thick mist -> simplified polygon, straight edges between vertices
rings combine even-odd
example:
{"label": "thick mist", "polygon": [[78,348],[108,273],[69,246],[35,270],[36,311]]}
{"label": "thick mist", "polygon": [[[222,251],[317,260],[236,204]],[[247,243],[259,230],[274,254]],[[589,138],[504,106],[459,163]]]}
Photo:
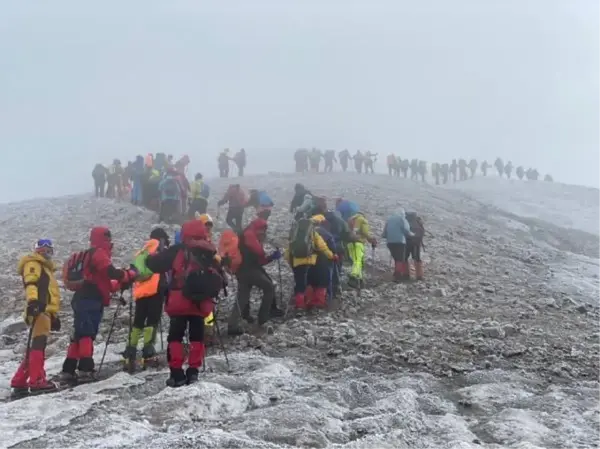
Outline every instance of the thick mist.
{"label": "thick mist", "polygon": [[597,186],[599,159],[598,19],[599,7],[596,1],[513,0],[486,2],[475,0],[322,2],[312,1],[108,1],[97,3],[58,0],[50,2],[5,2],[0,9],[0,150],[3,156],[0,201],[80,192],[92,189],[91,171],[95,162],[109,163],[116,156],[124,162],[139,153],[162,151],[192,157],[192,170],[214,175],[218,149],[246,147],[249,156],[248,173],[269,169],[292,169],[291,152],[298,146],[374,151],[439,162],[457,157],[493,160],[497,157],[553,175],[556,181]]}

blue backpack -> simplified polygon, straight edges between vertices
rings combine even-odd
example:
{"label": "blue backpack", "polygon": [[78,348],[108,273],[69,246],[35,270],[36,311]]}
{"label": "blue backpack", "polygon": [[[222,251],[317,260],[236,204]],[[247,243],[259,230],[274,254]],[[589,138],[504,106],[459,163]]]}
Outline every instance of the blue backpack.
{"label": "blue backpack", "polygon": [[210,195],[210,188],[207,183],[203,183],[202,186],[200,194],[202,198],[204,198],[208,199],[208,198]]}

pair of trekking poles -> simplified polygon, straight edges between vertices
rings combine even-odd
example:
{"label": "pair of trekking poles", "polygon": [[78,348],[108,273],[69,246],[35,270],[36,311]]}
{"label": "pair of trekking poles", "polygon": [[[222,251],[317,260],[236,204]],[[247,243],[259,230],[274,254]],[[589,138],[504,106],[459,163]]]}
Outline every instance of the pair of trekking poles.
{"label": "pair of trekking poles", "polygon": [[[111,338],[115,328],[116,320],[119,314],[121,307],[125,305],[125,301],[122,293],[121,293],[117,307],[113,315],[107,336],[103,353],[97,374],[98,375],[102,369],[110,342],[111,342]],[[218,309],[215,308],[213,319],[218,338],[224,355],[229,373],[231,369],[227,352],[218,323],[217,318]],[[133,300],[131,298],[129,304],[129,327],[128,342],[133,328]],[[164,352],[164,339],[162,321],[162,314],[158,324],[161,344],[161,352]],[[205,365],[203,362],[203,367],[205,370]]]}
{"label": "pair of trekking poles", "polygon": [[[116,320],[122,307],[123,307],[127,304],[125,300],[122,291],[118,299],[117,307],[113,315],[107,336],[103,353],[99,367],[96,373],[97,376],[101,372],[110,342],[111,342],[111,338],[115,328]],[[129,344],[133,328],[133,298],[130,294],[129,309],[129,323],[127,340]],[[162,323],[162,311],[161,313],[161,317],[158,324],[161,343],[161,351],[164,352],[164,343]]]}

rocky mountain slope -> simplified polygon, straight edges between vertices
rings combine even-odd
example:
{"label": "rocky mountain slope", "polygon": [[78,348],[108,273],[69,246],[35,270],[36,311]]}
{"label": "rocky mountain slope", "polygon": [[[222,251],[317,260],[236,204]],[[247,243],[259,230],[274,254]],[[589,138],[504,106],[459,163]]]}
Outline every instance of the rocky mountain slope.
{"label": "rocky mountain slope", "polygon": [[[267,176],[244,178],[243,185],[268,190],[277,202],[268,230],[274,242],[284,241],[290,221],[287,209],[296,181],[332,199],[340,195],[358,201],[370,219],[374,232],[380,235],[386,215],[399,206],[422,213],[431,236],[426,241],[426,282],[398,285],[390,283],[390,260],[384,244],[368,255],[368,284],[359,298],[347,290],[339,310],[287,317],[275,323],[272,335],[247,335],[226,341],[231,372],[218,348],[211,349],[201,383],[174,391],[164,387],[165,371],[149,371],[133,376],[117,372],[128,321],[126,310],[119,310],[117,336],[108,348],[107,380],[59,393],[0,404],[0,447],[54,447],[121,448],[141,445],[164,448],[196,447],[316,447],[323,448],[412,447],[481,448],[590,447],[599,445],[598,372],[598,275],[599,235],[544,216],[519,216],[519,211],[494,202],[514,187],[496,179],[497,187],[487,186],[494,198],[469,192],[469,181],[448,189],[379,176],[337,174],[300,176],[272,173]],[[0,221],[5,232],[0,235],[0,279],[3,306],[0,310],[0,395],[9,395],[8,382],[23,352],[26,334],[18,315],[22,311],[21,285],[14,271],[18,256],[41,236],[53,237],[59,259],[84,246],[91,225],[108,224],[113,232],[117,261],[125,264],[148,235],[156,216],[131,205],[84,197],[69,197],[0,206]],[[566,197],[558,209],[551,209],[562,193],[558,185],[517,186],[554,216],[573,217],[579,204]],[[48,373],[59,370],[68,340],[69,298],[65,296],[62,316],[64,332],[51,338]],[[286,300],[292,291],[289,269],[283,265],[283,295]],[[223,179],[211,182],[214,200],[227,188]],[[99,342],[103,342],[115,305],[106,314]],[[229,311],[235,292],[234,287],[220,307]],[[587,206],[598,217],[598,201]],[[270,266],[269,271],[277,281],[277,266]],[[99,361],[104,346],[99,344],[96,356]],[[577,195],[571,186],[565,196]]]}

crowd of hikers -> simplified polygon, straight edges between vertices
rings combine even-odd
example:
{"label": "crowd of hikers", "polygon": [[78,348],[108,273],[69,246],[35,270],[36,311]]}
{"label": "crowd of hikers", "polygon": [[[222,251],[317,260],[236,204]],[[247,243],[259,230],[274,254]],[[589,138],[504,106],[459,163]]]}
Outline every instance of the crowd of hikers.
{"label": "crowd of hikers", "polygon": [[[417,281],[424,278],[421,250],[425,231],[423,222],[417,213],[399,210],[390,215],[381,236],[373,235],[368,219],[356,202],[341,198],[330,200],[314,194],[302,184],[296,184],[289,209],[291,224],[287,241],[267,251],[269,220],[274,204],[267,191],[247,190],[238,184],[231,184],[218,206],[228,205],[226,222],[230,226],[223,230],[217,242],[213,235],[214,222],[206,212],[206,201],[194,207],[193,214],[172,237],[161,227],[153,228],[127,266],[120,268],[114,266],[112,260],[113,236],[109,228],[94,226],[89,235],[89,247],[70,255],[61,269],[63,287],[72,293],[73,325],[71,339],[57,383],[46,377],[44,361],[46,345],[52,331],[61,330],[59,315],[61,292],[55,273],[59,266],[53,261],[54,247],[51,239],[37,240],[32,252],[19,260],[18,271],[23,281],[26,302],[24,317],[30,329],[26,355],[10,382],[15,395],[35,394],[95,379],[94,345],[105,309],[113,298],[117,300],[117,311],[128,304],[130,321],[124,357],[124,368],[129,372],[155,365],[163,357],[155,347],[163,313],[169,317],[166,358],[170,371],[166,384],[174,388],[195,382],[204,361],[206,344],[216,335],[221,338],[216,316],[219,311],[219,297],[226,294],[230,282],[237,283],[237,298],[228,314],[227,333],[231,336],[241,335],[251,326],[261,327],[275,318],[285,318],[292,307],[298,310],[323,309],[340,300],[344,288],[360,290],[364,285],[365,262],[369,247],[375,249],[379,238],[385,240],[394,264],[392,279],[396,282],[410,281],[413,270]],[[278,305],[275,284],[264,266],[276,262],[281,289],[281,261],[286,261],[292,271],[294,283],[293,293],[284,296],[281,290]],[[250,294],[253,287],[261,291],[262,298],[257,317],[251,315]],[[243,216],[250,207],[253,211],[250,222],[244,227]],[[132,298],[127,304],[122,293],[129,290]],[[114,324],[114,318],[106,341],[108,345]]]}
{"label": "crowd of hikers", "polygon": [[[334,164],[339,164],[343,172],[347,171],[351,160],[357,173],[374,173],[374,164],[377,160],[378,154],[367,151],[363,153],[358,149],[353,156],[346,148],[336,154],[335,150],[321,150],[314,147],[312,150],[304,149],[299,149],[294,152],[295,172],[321,172],[321,161],[324,161],[323,173],[333,172]],[[445,184],[451,179],[455,182],[473,178],[479,167],[483,176],[487,176],[490,165],[484,160],[480,165],[476,159],[472,159],[468,162],[464,159],[453,159],[451,163],[431,163],[429,168],[436,185]],[[427,161],[416,159],[403,159],[399,156],[390,153],[386,159],[386,163],[389,175],[408,177],[413,180],[420,180],[424,183],[429,173]],[[501,158],[497,158],[494,164],[499,176],[511,179],[514,167],[510,161],[505,164]],[[523,166],[518,166],[514,172],[520,181],[524,178],[531,181],[537,181],[540,175],[537,169],[531,168],[525,170]],[[553,178],[549,175],[545,175],[544,181],[552,182]]]}
{"label": "crowd of hikers", "polygon": [[[275,318],[285,318],[292,304],[296,310],[325,309],[340,300],[344,287],[359,291],[365,286],[365,262],[370,248],[374,251],[380,238],[385,240],[393,263],[392,281],[400,282],[424,279],[424,269],[421,254],[425,232],[424,223],[418,213],[398,209],[387,218],[382,235],[373,235],[368,218],[357,203],[344,198],[330,199],[314,194],[302,184],[296,184],[289,208],[291,226],[286,242],[267,252],[269,218],[275,205],[267,191],[244,189],[240,183],[230,184],[217,206],[227,206],[226,228],[216,242],[213,238],[214,219],[207,213],[211,190],[199,172],[190,183],[185,175],[191,159],[185,155],[176,161],[163,153],[140,156],[123,168],[117,158],[109,168],[97,164],[93,171],[96,196],[120,199],[130,198],[132,203],[158,211],[161,221],[182,223],[181,229],[172,238],[162,227],[153,228],[127,266],[118,269],[112,262],[113,237],[109,228],[98,226],[91,229],[88,248],[73,254],[62,265],[62,282],[66,290],[72,292],[73,328],[58,384],[47,378],[45,370],[45,349],[51,332],[60,330],[59,312],[62,294],[55,273],[58,267],[53,260],[54,246],[50,239],[38,239],[33,250],[18,262],[18,272],[23,281],[26,302],[24,317],[30,329],[25,357],[10,382],[16,395],[54,391],[64,383],[70,385],[95,379],[94,345],[105,309],[115,297],[118,301],[117,308],[129,306],[130,325],[123,358],[125,369],[130,372],[159,363],[162,357],[155,347],[164,312],[169,317],[166,358],[170,371],[167,386],[176,387],[195,382],[204,361],[206,345],[219,331],[216,318],[220,296],[226,296],[229,282],[237,283],[237,298],[228,314],[227,335],[234,336],[244,333],[248,325],[262,326]],[[464,179],[475,174],[478,162],[460,160],[447,164],[432,164],[432,170],[437,183]],[[325,160],[325,171],[331,171],[337,160],[334,150],[322,151],[297,150],[295,157],[297,171],[318,171],[321,157]],[[275,283],[264,267],[277,262],[281,288],[281,261],[287,262],[293,275],[294,287],[288,298],[281,293],[278,305]],[[416,160],[411,162],[390,156],[387,161],[390,175],[407,174],[411,169],[411,178],[425,179],[426,163]],[[337,155],[344,171],[351,158],[357,171],[372,172],[377,154],[357,152],[353,157],[345,150]],[[218,156],[220,177],[229,177],[229,160],[235,161],[240,177],[247,162],[244,149],[230,159],[227,149]],[[257,317],[251,316],[250,295],[253,287],[261,291],[262,298]],[[498,159],[495,165],[500,175],[512,176],[512,163],[504,164]],[[537,170],[527,170],[527,179],[538,179]],[[250,208],[253,212],[249,223],[244,226],[244,216]],[[126,302],[122,293],[130,290],[131,301]],[[485,176],[488,166],[485,162],[480,167]],[[517,167],[517,176],[524,176],[522,167]]]}

